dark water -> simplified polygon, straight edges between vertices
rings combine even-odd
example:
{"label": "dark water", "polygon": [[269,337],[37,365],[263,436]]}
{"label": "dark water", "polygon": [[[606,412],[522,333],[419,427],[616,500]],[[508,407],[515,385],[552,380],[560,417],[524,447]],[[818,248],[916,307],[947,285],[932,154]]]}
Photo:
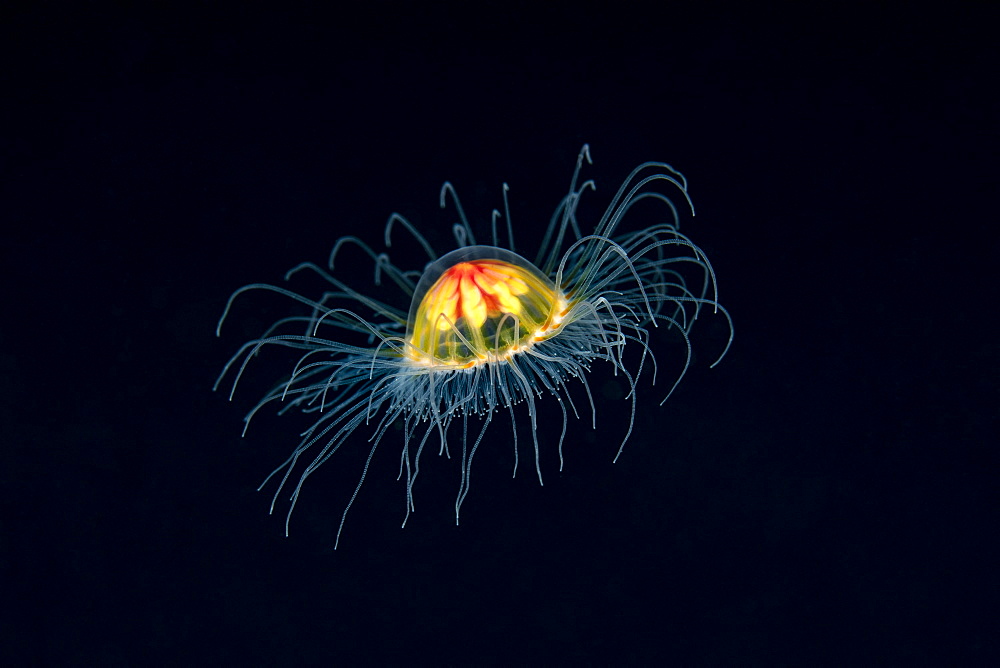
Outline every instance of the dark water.
{"label": "dark water", "polygon": [[[984,7],[919,14],[891,8],[708,10],[512,4],[423,8],[376,3],[365,10],[147,9],[14,9],[2,23],[2,252],[4,313],[0,336],[5,654],[26,665],[275,664],[989,664],[997,659],[997,579],[991,557],[996,523],[997,357],[995,318],[996,49]],[[584,211],[597,216],[629,169],[644,160],[666,160],[686,174],[698,213],[683,229],[709,253],[737,338],[723,364],[707,369],[725,342],[726,327],[711,318],[694,328],[694,365],[670,401],[659,408],[665,381],[640,389],[635,431],[619,462],[611,464],[630,416],[621,381],[599,367],[592,377],[599,422],[571,421],[558,471],[559,409],[551,401],[538,404],[543,488],[534,475],[527,421],[521,420],[519,473],[513,480],[511,428],[501,423],[482,443],[459,528],[453,524],[460,462],[428,453],[416,491],[417,511],[402,531],[405,489],[397,480],[401,434],[388,431],[334,553],[336,526],[370,448],[362,435],[310,478],[284,538],[285,498],[267,515],[273,489],[253,490],[290,452],[307,421],[265,414],[241,440],[241,417],[288,367],[265,358],[232,404],[210,386],[237,345],[286,312],[280,298],[248,302],[217,340],[215,323],[233,289],[250,282],[276,282],[299,261],[324,262],[336,237],[353,233],[379,249],[384,221],[398,210],[445,248],[452,218],[437,207],[440,183],[452,180],[470,217],[486,226],[507,181],[517,243],[531,249],[567,186],[578,150],[591,145],[597,187]],[[368,285],[371,263],[351,254],[342,271]]]}

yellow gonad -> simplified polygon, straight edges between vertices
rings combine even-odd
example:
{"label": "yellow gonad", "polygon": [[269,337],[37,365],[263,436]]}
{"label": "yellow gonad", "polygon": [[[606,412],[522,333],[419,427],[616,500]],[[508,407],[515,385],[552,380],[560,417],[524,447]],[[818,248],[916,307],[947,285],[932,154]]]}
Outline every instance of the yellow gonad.
{"label": "yellow gonad", "polygon": [[414,363],[435,366],[445,365],[460,368],[469,368],[480,363],[500,360],[554,334],[565,313],[566,301],[554,283],[526,260],[512,252],[489,246],[473,246],[456,250],[444,256],[429,267],[417,288],[412,303],[415,308],[408,319],[406,356]]}

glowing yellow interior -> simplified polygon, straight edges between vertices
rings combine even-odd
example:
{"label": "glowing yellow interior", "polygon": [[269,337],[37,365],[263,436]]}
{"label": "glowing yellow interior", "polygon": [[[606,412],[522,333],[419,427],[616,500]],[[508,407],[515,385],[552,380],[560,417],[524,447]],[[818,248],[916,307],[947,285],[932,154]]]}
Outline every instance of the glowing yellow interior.
{"label": "glowing yellow interior", "polygon": [[566,303],[552,282],[524,259],[511,252],[489,247],[473,246],[450,253],[428,267],[414,297],[407,329],[407,356],[414,361],[433,365],[444,364],[469,367],[481,362],[500,359],[553,334],[561,320]]}

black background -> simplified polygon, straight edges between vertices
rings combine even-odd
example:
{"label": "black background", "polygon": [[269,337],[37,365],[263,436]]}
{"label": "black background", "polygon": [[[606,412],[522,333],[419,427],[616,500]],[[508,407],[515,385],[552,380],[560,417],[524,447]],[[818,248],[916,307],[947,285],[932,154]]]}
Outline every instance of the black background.
{"label": "black background", "polygon": [[[375,2],[362,9],[85,5],[46,3],[3,11],[0,47],[0,195],[2,484],[3,654],[18,664],[586,663],[989,663],[996,658],[997,349],[996,338],[996,18],[983,4],[919,13],[896,4],[710,7],[658,4],[475,3],[429,7]],[[572,424],[562,474],[551,445],[559,411],[541,402],[544,488],[525,466],[510,480],[510,433],[495,429],[478,456],[460,527],[451,520],[459,463],[429,456],[417,488],[418,511],[404,530],[397,443],[389,433],[334,552],[335,529],[368,449],[362,436],[311,478],[284,538],[284,499],[269,517],[270,493],[253,490],[294,446],[302,419],[266,415],[240,440],[241,416],[287,367],[264,360],[232,404],[210,386],[230,353],[283,310],[280,300],[248,299],[217,340],[214,325],[231,291],[251,281],[277,282],[298,261],[324,261],[336,237],[354,233],[379,248],[385,218],[399,210],[445,248],[451,217],[436,206],[441,181],[452,180],[473,220],[487,222],[507,180],[517,240],[528,249],[568,185],[576,154],[586,141],[592,148],[590,215],[597,216],[627,171],[643,160],[667,160],[686,174],[699,215],[683,227],[709,254],[737,329],[733,350],[717,369],[706,368],[725,340],[718,321],[694,328],[695,364],[673,399],[658,408],[663,387],[642,387],[635,434],[618,463],[610,464],[627,419],[627,403],[606,401],[621,389],[605,368],[593,372],[602,399],[596,432],[585,419]],[[343,268],[357,286],[370,284],[370,263]]]}

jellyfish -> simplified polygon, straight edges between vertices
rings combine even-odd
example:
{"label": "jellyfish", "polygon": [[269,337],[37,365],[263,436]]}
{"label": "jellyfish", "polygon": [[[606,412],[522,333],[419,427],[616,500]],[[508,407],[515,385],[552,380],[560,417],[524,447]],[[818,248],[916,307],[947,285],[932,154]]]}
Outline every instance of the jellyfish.
{"label": "jellyfish", "polygon": [[[606,365],[627,384],[631,411],[612,461],[618,461],[633,431],[641,378],[657,383],[657,357],[667,349],[680,357],[679,371],[667,380],[660,406],[672,395],[692,363],[691,329],[707,313],[724,318],[729,337],[711,366],[719,364],[733,341],[733,322],[719,301],[715,271],[705,253],[680,231],[681,213],[695,215],[685,176],[664,162],[645,162],[630,173],[592,227],[580,219],[579,204],[586,191],[597,191],[593,180],[580,181],[584,164],[593,164],[587,144],[578,155],[568,190],[554,209],[532,262],[515,248],[507,184],[502,185],[504,214],[494,209],[490,218],[490,245],[480,244],[451,183],[445,181],[438,200],[442,210],[452,206],[458,220],[451,229],[456,248],[439,255],[421,232],[401,214],[392,213],[385,224],[382,253],[357,236],[345,236],[335,242],[325,266],[306,261],[286,272],[286,283],[307,271],[322,279],[326,289],[313,297],[280,285],[250,284],[233,292],[216,327],[218,336],[235,303],[249,293],[269,290],[306,307],[281,319],[238,349],[221,371],[215,389],[228,379],[230,401],[255,358],[271,349],[292,351],[289,373],[258,401],[244,418],[244,435],[253,417],[266,407],[279,406],[279,414],[297,410],[309,416],[309,425],[288,458],[265,479],[260,488],[277,479],[270,512],[288,489],[285,535],[306,480],[343,447],[367,439],[368,455],[340,518],[334,548],[338,547],[348,514],[362,488],[376,450],[391,439],[400,450],[399,479],[405,483],[403,527],[415,508],[415,486],[427,448],[449,458],[459,449],[460,471],[454,506],[455,524],[471,486],[472,460],[501,416],[513,432],[515,476],[519,464],[518,420],[528,421],[535,474],[543,485],[540,451],[555,446],[562,471],[570,416],[590,416],[591,428],[596,429],[598,406],[588,380],[595,365]],[[373,261],[375,283],[392,282],[399,297],[393,304],[352,287],[336,270],[337,257],[348,247],[359,250]],[[424,269],[405,269],[394,264],[387,251],[400,230],[428,257]],[[561,432],[555,443],[546,442],[536,429],[544,410],[561,418]],[[637,203],[647,200],[643,213],[657,212],[648,225],[631,229]],[[660,331],[680,334],[661,342]]]}

